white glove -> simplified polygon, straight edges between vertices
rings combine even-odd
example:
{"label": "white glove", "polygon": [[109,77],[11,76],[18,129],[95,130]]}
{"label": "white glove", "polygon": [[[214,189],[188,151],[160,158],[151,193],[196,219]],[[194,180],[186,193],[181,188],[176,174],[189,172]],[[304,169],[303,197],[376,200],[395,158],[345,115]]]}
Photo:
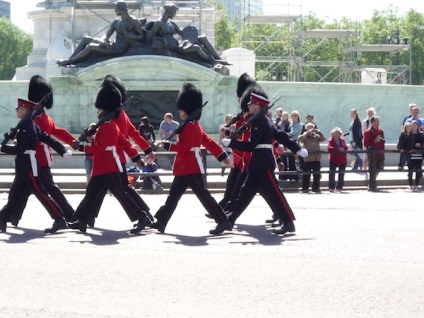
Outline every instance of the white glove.
{"label": "white glove", "polygon": [[307,149],[303,149],[299,150],[296,154],[302,157],[306,157],[308,156],[308,152]]}
{"label": "white glove", "polygon": [[229,138],[223,138],[222,141],[221,141],[224,146],[228,147],[231,142],[231,139]]}
{"label": "white glove", "polygon": [[63,154],[63,158],[67,159],[71,157],[72,156],[72,152],[69,150],[68,150]]}

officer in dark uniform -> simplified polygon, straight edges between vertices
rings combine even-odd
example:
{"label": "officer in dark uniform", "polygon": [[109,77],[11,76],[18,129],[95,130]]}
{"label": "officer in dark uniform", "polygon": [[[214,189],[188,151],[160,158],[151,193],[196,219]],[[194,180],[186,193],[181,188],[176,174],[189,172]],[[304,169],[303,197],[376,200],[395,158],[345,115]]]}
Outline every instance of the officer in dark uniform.
{"label": "officer in dark uniform", "polygon": [[[8,145],[3,142],[1,146],[1,151],[7,154],[16,155],[15,162],[15,177],[9,192],[8,203],[4,206],[0,212],[0,231],[5,233],[7,223],[16,210],[21,211],[25,209],[29,196],[33,193],[46,209],[54,221],[52,227],[45,230],[46,233],[54,233],[60,229],[67,227],[67,223],[62,216],[62,211],[46,190],[39,175],[40,169],[36,156],[36,149],[37,145],[40,141],[50,146],[62,156],[70,155],[60,142],[54,140],[41,130],[30,117],[27,121],[23,122],[16,135],[16,145]],[[18,99],[18,105],[16,109],[17,117],[21,120],[35,108],[36,104],[22,99]]]}
{"label": "officer in dark uniform", "polygon": [[[231,210],[226,212],[230,220],[233,224],[251,202],[257,192],[264,198],[274,212],[278,214],[280,220],[284,223],[282,227],[273,231],[274,233],[283,234],[290,232],[295,232],[295,227],[294,223],[295,217],[284,195],[281,191],[274,173],[275,167],[275,160],[272,148],[272,141],[275,132],[265,113],[252,122],[251,127],[251,134],[250,141],[243,142],[233,139],[223,139],[223,144],[234,149],[251,152],[252,156],[248,168],[248,174],[241,190],[238,198],[232,205]],[[245,92],[245,94],[250,94],[249,111],[252,115],[259,113],[262,109],[267,107],[269,103],[267,95],[259,85],[251,90]]]}
{"label": "officer in dark uniform", "polygon": [[[42,182],[51,196],[60,207],[67,221],[74,221],[73,216],[74,210],[58,186],[54,181],[51,171],[51,166],[53,162],[51,148],[43,142],[39,142],[36,151],[36,156],[40,167],[39,176],[42,180]],[[45,108],[50,110],[53,106],[53,89],[49,82],[43,77],[39,75],[33,75],[30,80],[28,90],[28,100],[36,103],[40,102],[49,93],[47,100],[44,101]],[[43,110],[39,115],[34,118],[34,122],[39,126],[41,130],[50,136],[52,136],[71,146],[75,145],[76,138],[65,129],[56,126],[56,125],[52,118]],[[23,214],[23,210],[16,209],[13,218],[12,224],[17,225]]]}

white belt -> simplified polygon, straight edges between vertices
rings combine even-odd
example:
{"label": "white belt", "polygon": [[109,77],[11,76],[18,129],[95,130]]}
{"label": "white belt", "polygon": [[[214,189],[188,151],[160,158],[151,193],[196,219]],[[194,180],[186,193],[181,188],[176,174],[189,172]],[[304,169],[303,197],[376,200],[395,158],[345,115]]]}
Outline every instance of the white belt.
{"label": "white belt", "polygon": [[204,168],[203,161],[200,154],[200,147],[193,147],[189,150],[192,151],[195,153],[195,156],[200,170],[201,174],[205,174],[205,170]]}
{"label": "white belt", "polygon": [[35,157],[36,151],[34,150],[27,150],[23,153],[29,155],[30,157],[31,166],[33,174],[34,177],[38,177],[38,168],[36,156]]}
{"label": "white belt", "polygon": [[274,147],[270,144],[259,144],[254,148],[257,149],[265,148],[267,149],[271,149]]}
{"label": "white belt", "polygon": [[120,161],[119,156],[116,151],[116,146],[108,146],[104,149],[107,151],[112,151],[113,156],[115,159],[117,165],[120,172],[124,172],[123,171],[122,165]]}

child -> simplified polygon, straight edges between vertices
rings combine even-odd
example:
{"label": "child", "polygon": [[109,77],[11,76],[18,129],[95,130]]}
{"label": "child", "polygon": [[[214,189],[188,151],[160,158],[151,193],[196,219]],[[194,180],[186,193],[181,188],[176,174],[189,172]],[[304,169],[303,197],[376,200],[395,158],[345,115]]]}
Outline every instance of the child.
{"label": "child", "polygon": [[[344,183],[344,172],[346,168],[347,162],[347,156],[346,151],[348,148],[346,142],[342,136],[343,134],[341,128],[335,127],[331,132],[331,137],[328,141],[328,145],[327,148],[329,152],[329,167],[330,171],[329,176],[329,191],[339,193],[342,191]],[[335,171],[339,168],[338,180],[336,185],[335,176]]]}
{"label": "child", "polygon": [[[3,142],[1,146],[1,151],[7,154],[16,155],[15,162],[15,177],[9,192],[8,203],[4,206],[0,212],[0,232],[6,232],[7,223],[14,214],[16,210],[24,210],[30,195],[33,193],[46,209],[54,221],[52,227],[45,230],[46,233],[54,233],[61,229],[66,228],[67,224],[63,216],[63,212],[57,204],[51,197],[45,189],[39,176],[39,165],[35,153],[39,141],[43,142],[50,146],[61,155],[68,158],[72,153],[66,150],[62,144],[54,140],[40,129],[30,117],[29,120],[22,123],[17,132],[16,137],[16,145],[7,145]],[[18,105],[16,109],[17,117],[21,119],[34,110],[37,104],[22,99],[18,99]]]}
{"label": "child", "polygon": [[[147,176],[143,176],[143,181],[142,186],[140,190],[150,189],[157,190],[163,190],[162,184],[159,176],[149,175],[145,175]],[[158,170],[158,166],[157,165],[152,157],[147,157],[147,161],[144,167],[143,168],[143,172],[148,173],[152,173],[157,171]]]}

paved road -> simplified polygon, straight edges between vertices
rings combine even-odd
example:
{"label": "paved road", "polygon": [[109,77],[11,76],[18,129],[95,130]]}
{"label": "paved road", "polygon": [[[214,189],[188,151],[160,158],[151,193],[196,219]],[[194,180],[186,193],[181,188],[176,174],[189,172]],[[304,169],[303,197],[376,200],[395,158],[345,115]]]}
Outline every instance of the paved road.
{"label": "paved road", "polygon": [[[403,190],[393,190],[389,192],[375,193],[355,191],[338,194],[307,195],[290,192],[287,197],[297,216],[297,235],[275,236],[263,222],[271,213],[261,197],[257,196],[232,232],[217,237],[206,234],[215,224],[204,216],[204,209],[193,195],[184,196],[164,235],[156,234],[154,230],[147,230],[141,235],[131,235],[126,231],[132,226],[114,197],[106,197],[96,228],[83,235],[69,229],[54,235],[44,235],[43,229],[51,224],[48,215],[35,198],[31,197],[19,229],[8,228],[9,233],[0,234],[0,317],[62,318],[79,317],[91,318],[168,317],[410,317],[424,317],[424,247],[422,193],[414,193]],[[144,196],[154,211],[165,201],[166,195]],[[68,195],[72,204],[77,207],[82,195]],[[5,204],[8,195],[0,193],[0,206]]]}

